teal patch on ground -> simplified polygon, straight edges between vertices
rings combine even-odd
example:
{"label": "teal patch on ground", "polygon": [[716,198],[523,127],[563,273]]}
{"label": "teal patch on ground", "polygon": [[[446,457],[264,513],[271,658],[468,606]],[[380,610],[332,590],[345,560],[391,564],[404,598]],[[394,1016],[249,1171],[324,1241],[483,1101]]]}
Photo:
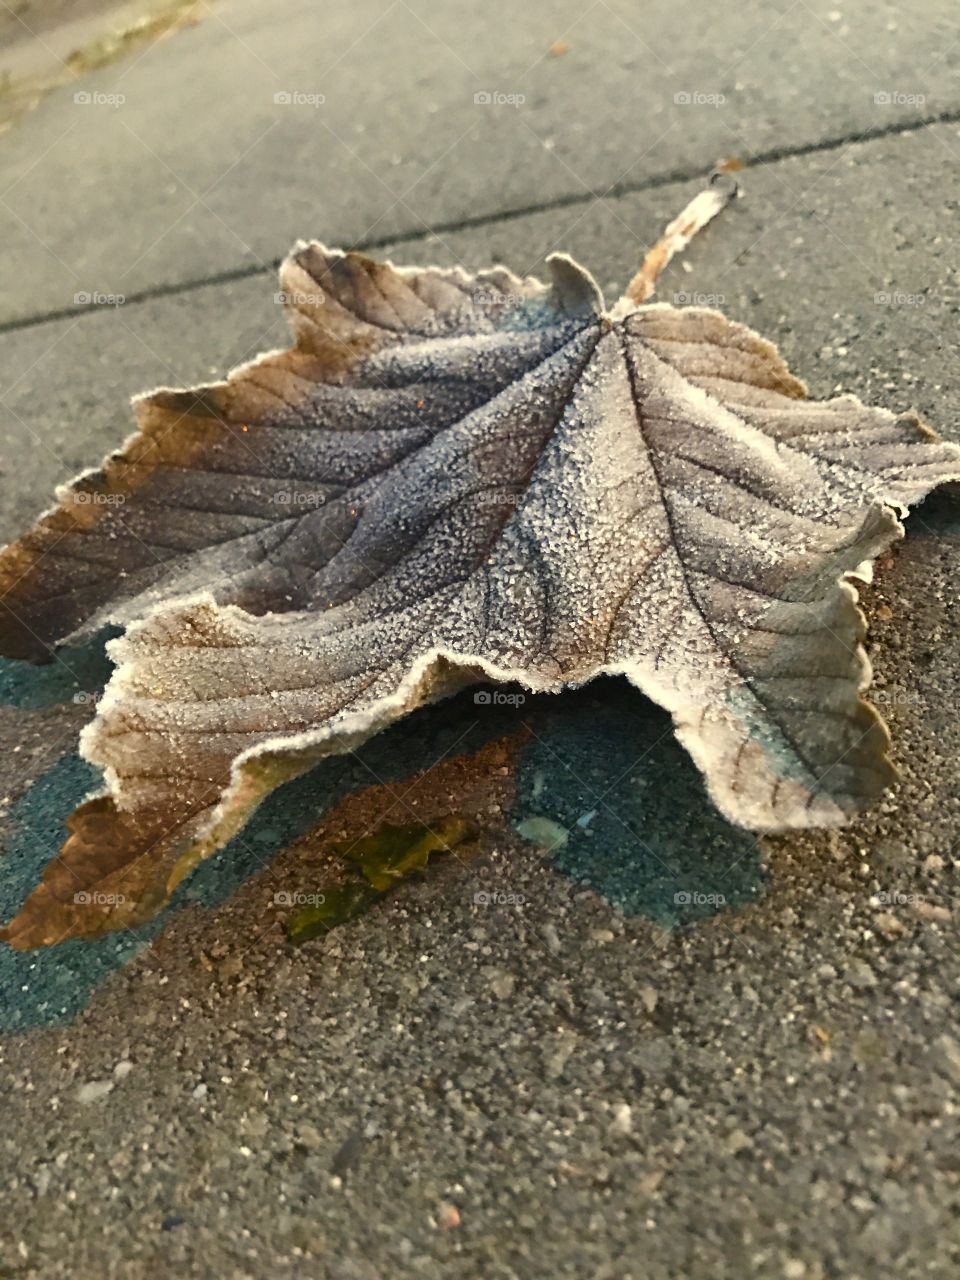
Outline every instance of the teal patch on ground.
{"label": "teal patch on ground", "polygon": [[[109,975],[135,955],[154,930],[120,932],[92,943],[76,940],[48,949],[20,952],[0,943],[0,1031],[20,1030],[68,1019],[85,1005],[90,995]],[[99,781],[99,772],[74,755],[65,757],[35,782],[13,808],[8,821],[13,834],[4,843],[0,884],[0,919],[9,920],[41,876],[44,867],[63,842],[65,818]]]}
{"label": "teal patch on ground", "polygon": [[[519,728],[514,710],[485,708],[479,719],[469,695],[416,713],[350,755],[334,757],[270,795],[241,834],[188,878],[162,913],[148,924],[98,939],[69,941],[47,949],[20,952],[0,943],[0,1031],[18,1031],[68,1020],[81,1010],[105,979],[135,956],[162,929],[170,915],[189,903],[212,907],[228,899],[244,881],[270,863],[277,853],[318,822],[324,812],[348,795],[379,782],[401,781],[451,755],[478,751],[484,743]],[[64,842],[66,819],[78,803],[101,782],[99,772],[72,754],[37,779],[12,808],[8,820],[0,880],[0,920],[9,920],[40,879],[44,867]],[[30,668],[43,684],[50,668]]]}
{"label": "teal patch on ground", "polygon": [[757,838],[727,822],[710,802],[697,769],[674,737],[670,717],[623,680],[603,680],[547,703],[539,701],[524,718],[534,734],[519,763],[514,823],[521,824],[536,816],[567,830],[567,842],[555,845],[550,858],[558,871],[595,890],[627,914],[642,914],[667,927],[682,925],[753,902],[762,891],[765,877]]}
{"label": "teal patch on ground", "polygon": [[[239,836],[185,881],[164,913],[143,927],[91,941],[70,941],[42,951],[19,952],[0,946],[0,1030],[23,1030],[72,1018],[105,979],[137,954],[162,928],[170,914],[189,904],[216,907],[345,796],[374,784],[400,781],[450,755],[470,753],[526,724],[533,735],[518,764],[518,798],[512,821],[543,819],[530,830],[564,829],[569,836],[551,855],[556,870],[595,889],[624,912],[643,914],[666,926],[683,925],[754,900],[764,885],[757,840],[727,823],[707,800],[698,772],[674,738],[668,717],[624,681],[602,680],[578,692],[555,697],[528,697],[521,705],[485,703],[481,711],[470,692],[435,707],[422,709],[352,754],[332,758],[271,795]],[[35,781],[10,812],[0,880],[0,919],[11,919],[62,843],[68,814],[99,782],[98,772],[72,754]],[[67,663],[38,668],[7,662],[0,669],[0,698],[26,709],[98,692],[109,670],[100,638],[64,654]]]}
{"label": "teal patch on ground", "polygon": [[70,701],[81,703],[94,703],[112,674],[113,666],[105,654],[105,642],[121,633],[119,629],[110,627],[103,630],[81,644],[62,648],[50,663],[42,665],[0,658],[0,703],[24,710],[36,710]]}

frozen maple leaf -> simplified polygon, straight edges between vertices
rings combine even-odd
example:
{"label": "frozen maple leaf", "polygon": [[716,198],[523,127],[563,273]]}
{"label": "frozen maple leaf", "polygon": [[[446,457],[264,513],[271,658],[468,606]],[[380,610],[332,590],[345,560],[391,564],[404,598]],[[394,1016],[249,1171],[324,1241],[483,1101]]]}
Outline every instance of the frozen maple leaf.
{"label": "frozen maple leaf", "polygon": [[413,708],[478,680],[519,682],[532,691],[555,691],[619,673],[669,711],[717,806],[733,821],[762,832],[845,822],[892,779],[885,725],[861,695],[870,678],[853,578],[903,531],[899,518],[937,483],[960,476],[960,451],[919,424],[848,396],[812,402],[770,343],[715,311],[647,303],[658,269],[725,201],[712,187],[672,223],[621,300],[608,311],[590,274],[564,254],[549,258],[550,284],[508,273],[398,268],[310,243],[298,246],[281,269],[296,344],[235,371],[226,382],[189,391],[158,390],[137,402],[139,432],[101,466],[60,491],[58,506],[0,557],[4,652],[30,658],[109,621],[127,626],[109,650],[118,668],[82,740],[82,754],[105,771],[106,790],[76,810],[68,841],[5,934],[15,946],[31,946],[138,922],[156,911],[187,872],[236,833],[265,794],[327,754],[347,751]]}

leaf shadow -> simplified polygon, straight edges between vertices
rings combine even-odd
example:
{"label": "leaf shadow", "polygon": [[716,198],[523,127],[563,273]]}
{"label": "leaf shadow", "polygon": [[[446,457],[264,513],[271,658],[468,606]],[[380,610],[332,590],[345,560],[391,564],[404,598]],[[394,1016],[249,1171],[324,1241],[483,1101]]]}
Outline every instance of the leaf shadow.
{"label": "leaf shadow", "polygon": [[[17,951],[0,944],[0,1031],[20,1031],[69,1019],[83,1008],[90,995],[109,975],[133,958],[152,934],[147,931],[131,931],[108,936],[89,946],[79,939],[40,951]],[[6,824],[8,831],[2,854],[0,885],[0,917],[8,921],[40,878],[45,865],[64,840],[66,817],[100,779],[97,771],[74,754],[62,757],[53,768],[37,778],[12,808]]]}
{"label": "leaf shadow", "polygon": [[939,541],[946,539],[956,539],[960,534],[960,482],[952,482],[944,485],[927,496],[923,501],[912,508],[906,522],[908,537],[915,540],[923,538]]}
{"label": "leaf shadow", "polygon": [[[0,1031],[22,1031],[71,1019],[110,975],[136,956],[178,911],[190,904],[213,907],[228,899],[245,881],[269,864],[282,849],[315,826],[320,815],[349,795],[378,782],[400,782],[450,754],[476,752],[487,742],[517,729],[516,717],[510,708],[485,708],[480,716],[469,695],[416,712],[352,754],[326,759],[310,772],[273,792],[240,834],[185,881],[163,912],[145,925],[92,940],[69,940],[43,950],[17,951],[0,944]],[[0,864],[0,919],[9,920],[39,880],[46,864],[63,842],[67,816],[101,780],[98,771],[71,753],[35,781],[10,810]],[[48,668],[30,668],[41,673],[39,698],[50,690]],[[37,705],[26,691],[23,705]]]}
{"label": "leaf shadow", "polygon": [[22,710],[39,710],[69,701],[94,704],[112,674],[113,666],[105,652],[106,642],[121,634],[122,628],[106,627],[78,644],[63,646],[48,664],[36,665],[30,662],[0,658],[0,703]]}
{"label": "leaf shadow", "polygon": [[669,715],[622,679],[603,679],[562,697],[527,721],[533,736],[519,763],[515,819],[545,816],[569,831],[566,843],[552,852],[554,868],[576,881],[591,887],[626,914],[641,914],[666,927],[684,926],[724,910],[733,910],[754,901],[764,889],[765,873],[758,838],[728,822],[710,802],[697,769],[674,735]]}
{"label": "leaf shadow", "polygon": [[[624,681],[603,679],[576,693],[529,698],[519,708],[467,692],[433,707],[422,708],[350,755],[328,758],[309,773],[272,793],[240,834],[185,881],[167,908],[149,924],[91,941],[74,939],[44,950],[21,952],[0,946],[0,1031],[23,1031],[68,1020],[80,1012],[100,985],[147,946],[174,914],[189,904],[213,907],[223,902],[342,799],[376,783],[398,783],[454,754],[470,754],[526,725],[532,737],[517,761],[517,817],[536,811],[572,829],[567,846],[552,855],[556,871],[593,887],[624,912],[642,914],[671,927],[753,900],[764,878],[756,839],[728,825],[709,803],[695,768],[673,737],[668,717]],[[62,841],[66,816],[100,780],[96,770],[71,753],[37,779],[11,810],[0,878],[0,918],[9,919],[38,880],[46,863]],[[23,689],[24,706],[55,695],[60,677],[41,667],[37,690]],[[585,827],[576,821],[593,808],[598,812]]]}

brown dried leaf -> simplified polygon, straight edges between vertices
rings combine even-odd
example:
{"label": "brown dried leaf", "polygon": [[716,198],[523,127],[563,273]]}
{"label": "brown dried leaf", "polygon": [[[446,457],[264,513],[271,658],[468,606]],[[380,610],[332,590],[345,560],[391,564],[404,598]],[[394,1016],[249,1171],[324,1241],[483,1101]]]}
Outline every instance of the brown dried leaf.
{"label": "brown dried leaf", "polygon": [[[299,246],[281,268],[296,344],[235,371],[226,382],[190,391],[157,391],[137,402],[139,429],[121,451],[59,493],[59,506],[0,557],[4,653],[38,659],[59,642],[113,620],[128,628],[109,648],[118,668],[81,743],[84,756],[104,769],[108,792],[78,809],[67,845],[7,932],[14,946],[32,946],[133,923],[153,913],[189,869],[232,837],[266,793],[328,754],[347,751],[415,707],[478,680],[516,681],[535,691],[557,691],[607,673],[622,674],[672,714],[678,736],[703,772],[712,798],[731,820],[762,831],[844,823],[893,778],[884,723],[861,696],[870,678],[853,578],[903,531],[898,517],[939,482],[960,476],[960,452],[918,423],[845,397],[811,403],[770,342],[712,310],[642,304],[662,263],[719,207],[716,195],[684,212],[623,297],[609,312],[588,272],[563,254],[549,258],[550,285],[499,269],[471,277],[459,271],[404,269],[312,244]],[[74,909],[73,894],[125,884],[124,900],[98,913]]]}

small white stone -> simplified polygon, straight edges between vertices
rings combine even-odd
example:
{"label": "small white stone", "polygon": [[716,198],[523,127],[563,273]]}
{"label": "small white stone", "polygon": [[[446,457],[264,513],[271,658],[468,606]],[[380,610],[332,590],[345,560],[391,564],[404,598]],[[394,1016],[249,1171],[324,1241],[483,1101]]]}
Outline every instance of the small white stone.
{"label": "small white stone", "polygon": [[490,971],[490,986],[493,993],[498,999],[509,999],[514,991],[516,980],[515,975],[504,971],[494,969]]}
{"label": "small white stone", "polygon": [[549,851],[563,847],[568,842],[569,834],[567,830],[551,819],[540,815],[533,815],[517,824],[515,829],[525,839],[540,846]]}
{"label": "small white stone", "polygon": [[611,1133],[619,1135],[628,1135],[632,1130],[632,1110],[629,1104],[621,1103],[615,1109],[613,1119],[610,1126]]}
{"label": "small white stone", "polygon": [[114,1088],[114,1080],[103,1079],[90,1081],[80,1086],[77,1092],[77,1101],[82,1104],[92,1103],[106,1097]]}
{"label": "small white stone", "polygon": [[934,1064],[941,1072],[960,1084],[960,1044],[949,1035],[943,1034],[934,1043]]}
{"label": "small white stone", "polygon": [[647,1013],[653,1013],[658,1003],[658,995],[655,989],[651,986],[647,985],[640,989],[639,994]]}
{"label": "small white stone", "polygon": [[865,961],[857,960],[852,963],[847,970],[845,976],[848,983],[856,989],[862,990],[876,986],[877,981],[875,973]]}

